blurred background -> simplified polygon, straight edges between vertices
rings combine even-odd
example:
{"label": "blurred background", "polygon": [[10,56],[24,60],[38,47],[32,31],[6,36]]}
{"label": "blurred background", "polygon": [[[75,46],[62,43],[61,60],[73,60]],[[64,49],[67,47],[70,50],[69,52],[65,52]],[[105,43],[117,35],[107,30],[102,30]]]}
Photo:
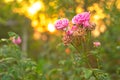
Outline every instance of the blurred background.
{"label": "blurred background", "polygon": [[45,67],[55,67],[59,66],[57,61],[64,59],[69,59],[69,54],[73,53],[74,49],[68,48],[70,47],[61,46],[61,40],[62,34],[56,30],[55,31],[54,24],[54,23],[57,19],[62,18],[69,18],[70,20],[74,17],[73,16],[79,13],[86,11],[90,11],[91,15],[91,17],[90,21],[96,23],[96,28],[92,33],[93,39],[96,40],[100,41],[102,45],[102,49],[101,53],[104,53],[104,69],[111,74],[112,79],[113,78],[120,79],[120,75],[116,74],[117,69],[120,70],[120,0],[0,0],[0,38],[7,38],[8,36],[7,32],[12,31],[16,33],[22,37],[22,44],[20,45],[21,49],[27,57],[29,57],[36,61],[40,66],[40,72],[44,72],[48,70],[45,69],[50,69]]}

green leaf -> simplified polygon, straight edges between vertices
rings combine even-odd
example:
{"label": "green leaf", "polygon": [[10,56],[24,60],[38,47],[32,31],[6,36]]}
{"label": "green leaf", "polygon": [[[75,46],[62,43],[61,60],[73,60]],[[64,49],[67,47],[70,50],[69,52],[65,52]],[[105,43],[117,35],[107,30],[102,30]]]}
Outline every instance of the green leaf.
{"label": "green leaf", "polygon": [[58,72],[61,72],[63,70],[59,68],[60,69],[53,69],[48,72],[48,75],[54,74]]}
{"label": "green leaf", "polygon": [[64,60],[60,60],[59,63],[60,64],[64,65],[66,61]]}
{"label": "green leaf", "polygon": [[3,80],[12,80],[12,79],[9,75],[5,75],[0,79]]}
{"label": "green leaf", "polygon": [[9,37],[18,37],[18,35],[16,33],[12,32],[8,32]]}
{"label": "green leaf", "polygon": [[110,79],[109,75],[101,70],[97,69],[94,69],[93,72],[94,77],[98,80],[110,80]]}
{"label": "green leaf", "polygon": [[83,71],[85,79],[89,79],[92,75],[92,70],[90,69],[85,69],[84,67]]}

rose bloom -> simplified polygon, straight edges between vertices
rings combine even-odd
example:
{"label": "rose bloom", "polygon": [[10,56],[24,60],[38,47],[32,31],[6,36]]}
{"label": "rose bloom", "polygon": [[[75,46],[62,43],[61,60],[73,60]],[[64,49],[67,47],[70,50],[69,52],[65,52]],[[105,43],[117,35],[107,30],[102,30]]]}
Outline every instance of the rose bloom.
{"label": "rose bloom", "polygon": [[16,37],[13,37],[12,42],[15,44],[20,44],[22,41],[20,37],[14,38]]}
{"label": "rose bloom", "polygon": [[89,26],[90,13],[88,12],[84,12],[80,14],[77,14],[77,15],[73,17],[72,22],[74,24],[83,25],[85,27]]}
{"label": "rose bloom", "polygon": [[64,18],[65,19],[60,19],[56,21],[55,26],[56,29],[59,30],[64,30],[67,26],[68,28],[69,22],[69,20]]}
{"label": "rose bloom", "polygon": [[101,46],[101,43],[99,42],[93,42],[93,44],[96,48],[97,47]]}

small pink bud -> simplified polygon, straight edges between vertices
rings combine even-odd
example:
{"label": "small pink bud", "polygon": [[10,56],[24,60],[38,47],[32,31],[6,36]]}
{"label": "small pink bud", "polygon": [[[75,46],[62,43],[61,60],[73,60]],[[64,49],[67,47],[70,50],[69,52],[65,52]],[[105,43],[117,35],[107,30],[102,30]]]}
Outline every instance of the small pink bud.
{"label": "small pink bud", "polygon": [[65,33],[68,35],[72,35],[73,33],[73,31],[71,30],[69,30]]}
{"label": "small pink bud", "polygon": [[12,42],[15,44],[20,44],[22,41],[20,37],[14,38],[16,37],[13,37]]}
{"label": "small pink bud", "polygon": [[77,26],[72,26],[71,30],[69,27],[69,30],[66,31],[67,36],[68,35],[72,35],[75,30],[77,30]]}
{"label": "small pink bud", "polygon": [[93,42],[94,47],[98,47],[102,45],[101,44],[100,42]]}
{"label": "small pink bud", "polygon": [[72,26],[72,29],[70,30],[74,30],[73,31],[77,29],[77,26]]}

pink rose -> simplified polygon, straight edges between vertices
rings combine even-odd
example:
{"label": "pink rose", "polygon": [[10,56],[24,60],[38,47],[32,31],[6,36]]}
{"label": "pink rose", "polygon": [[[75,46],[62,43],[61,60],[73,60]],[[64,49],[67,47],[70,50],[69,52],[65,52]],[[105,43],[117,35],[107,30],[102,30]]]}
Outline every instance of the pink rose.
{"label": "pink rose", "polygon": [[82,22],[81,17],[80,19],[80,15],[77,15],[73,17],[72,22],[74,24],[81,24]]}
{"label": "pink rose", "polygon": [[99,42],[93,42],[93,45],[96,47],[98,47],[102,44]]}
{"label": "pink rose", "polygon": [[84,21],[83,24],[84,27],[86,27],[90,26],[90,23],[88,21]]}
{"label": "pink rose", "polygon": [[16,37],[13,37],[12,42],[15,44],[20,44],[22,41],[20,37],[14,38]]}
{"label": "pink rose", "polygon": [[56,21],[55,26],[56,29],[59,30],[64,30],[67,26],[68,28],[69,22],[69,20],[64,18],[65,19],[60,19]]}
{"label": "pink rose", "polygon": [[83,25],[84,27],[89,26],[90,13],[88,12],[84,12],[80,14],[77,14],[77,15],[73,17],[72,22],[74,24]]}

